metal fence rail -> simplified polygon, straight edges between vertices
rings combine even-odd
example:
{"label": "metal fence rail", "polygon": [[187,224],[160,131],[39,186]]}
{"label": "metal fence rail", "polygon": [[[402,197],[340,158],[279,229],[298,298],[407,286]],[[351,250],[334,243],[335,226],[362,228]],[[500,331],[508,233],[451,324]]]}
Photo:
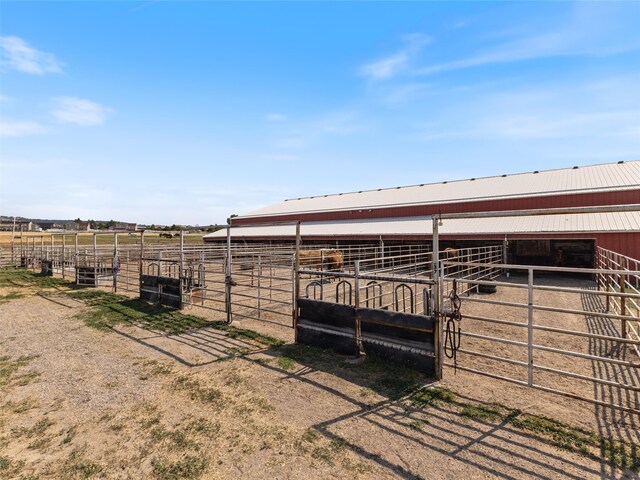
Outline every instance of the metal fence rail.
{"label": "metal fence rail", "polygon": [[447,366],[528,387],[636,414],[640,414],[640,368],[637,306],[640,302],[640,293],[635,285],[639,274],[637,261],[600,250],[596,269],[582,269],[558,267],[538,267],[502,264],[493,265],[471,262],[444,261],[445,265],[463,267],[509,269],[511,277],[475,280],[476,284],[491,286],[498,290],[493,296],[474,294],[461,298],[462,325],[460,346],[454,359],[444,362]]}

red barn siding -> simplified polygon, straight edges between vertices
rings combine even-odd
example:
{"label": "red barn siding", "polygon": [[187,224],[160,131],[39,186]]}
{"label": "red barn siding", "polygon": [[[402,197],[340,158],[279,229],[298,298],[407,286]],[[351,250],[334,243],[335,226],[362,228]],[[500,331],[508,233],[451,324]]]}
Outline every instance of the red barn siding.
{"label": "red barn siding", "polygon": [[367,208],[348,210],[307,213],[296,213],[255,217],[243,217],[231,219],[234,225],[289,221],[327,221],[361,219],[369,219],[433,215],[440,213],[461,213],[552,208],[563,208],[587,206],[598,206],[640,203],[640,189],[635,190],[615,191],[592,193],[555,195],[494,200],[483,200],[426,205],[377,208]]}

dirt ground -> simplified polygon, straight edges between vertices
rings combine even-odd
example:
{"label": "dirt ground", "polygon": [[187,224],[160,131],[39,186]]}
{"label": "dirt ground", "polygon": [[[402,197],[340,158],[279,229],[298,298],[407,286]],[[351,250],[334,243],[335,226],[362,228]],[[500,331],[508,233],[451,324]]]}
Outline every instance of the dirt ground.
{"label": "dirt ground", "polygon": [[[318,350],[245,335],[212,326],[171,335],[133,321],[101,329],[89,326],[98,313],[106,316],[104,305],[87,303],[62,287],[25,284],[8,274],[0,287],[0,478],[420,478],[452,479],[469,478],[539,479],[638,478],[637,472],[620,467],[637,461],[637,444],[607,443],[607,439],[630,441],[629,425],[608,423],[611,419],[593,407],[459,372],[437,388],[419,388],[430,383],[418,373],[368,358],[363,363]],[[289,343],[292,330],[248,320],[238,322],[238,326],[271,334]],[[587,443],[563,444],[558,435],[581,439]],[[125,300],[107,305],[109,309],[132,308]],[[598,436],[598,427],[611,429],[605,439]],[[535,413],[560,419],[560,423],[539,417]]]}

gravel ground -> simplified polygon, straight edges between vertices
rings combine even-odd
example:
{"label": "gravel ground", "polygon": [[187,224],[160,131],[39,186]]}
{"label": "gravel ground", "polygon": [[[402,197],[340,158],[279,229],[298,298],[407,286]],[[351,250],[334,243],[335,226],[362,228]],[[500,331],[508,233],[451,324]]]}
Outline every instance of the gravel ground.
{"label": "gravel ground", "polygon": [[[306,355],[288,359],[278,348],[266,348],[255,342],[230,338],[216,329],[202,329],[171,337],[127,325],[105,332],[87,326],[75,316],[88,310],[85,304],[59,294],[40,295],[30,290],[26,296],[0,304],[0,356],[15,369],[0,392],[0,469],[0,477],[67,478],[407,478],[537,478],[638,478],[634,472],[623,472],[604,462],[553,446],[545,436],[524,431],[502,420],[462,417],[458,408],[446,402],[433,402],[426,410],[403,398],[395,399],[379,381],[390,379],[359,367],[343,357]],[[607,428],[620,434],[626,428],[586,405],[462,373],[447,375],[446,385],[459,394],[460,402],[495,401],[533,413],[542,413],[579,426]],[[280,327],[266,326],[268,333],[291,332]],[[237,324],[259,328],[258,322],[246,321]]]}

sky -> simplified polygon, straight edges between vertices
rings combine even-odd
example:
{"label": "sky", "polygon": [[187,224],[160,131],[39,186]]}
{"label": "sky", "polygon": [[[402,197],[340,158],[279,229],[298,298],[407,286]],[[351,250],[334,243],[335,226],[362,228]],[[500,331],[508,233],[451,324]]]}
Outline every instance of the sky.
{"label": "sky", "polygon": [[304,2],[4,2],[0,3],[0,214],[44,218],[114,219],[147,224],[223,224],[229,215],[245,213],[288,198],[640,159],[640,2],[471,2]]}

